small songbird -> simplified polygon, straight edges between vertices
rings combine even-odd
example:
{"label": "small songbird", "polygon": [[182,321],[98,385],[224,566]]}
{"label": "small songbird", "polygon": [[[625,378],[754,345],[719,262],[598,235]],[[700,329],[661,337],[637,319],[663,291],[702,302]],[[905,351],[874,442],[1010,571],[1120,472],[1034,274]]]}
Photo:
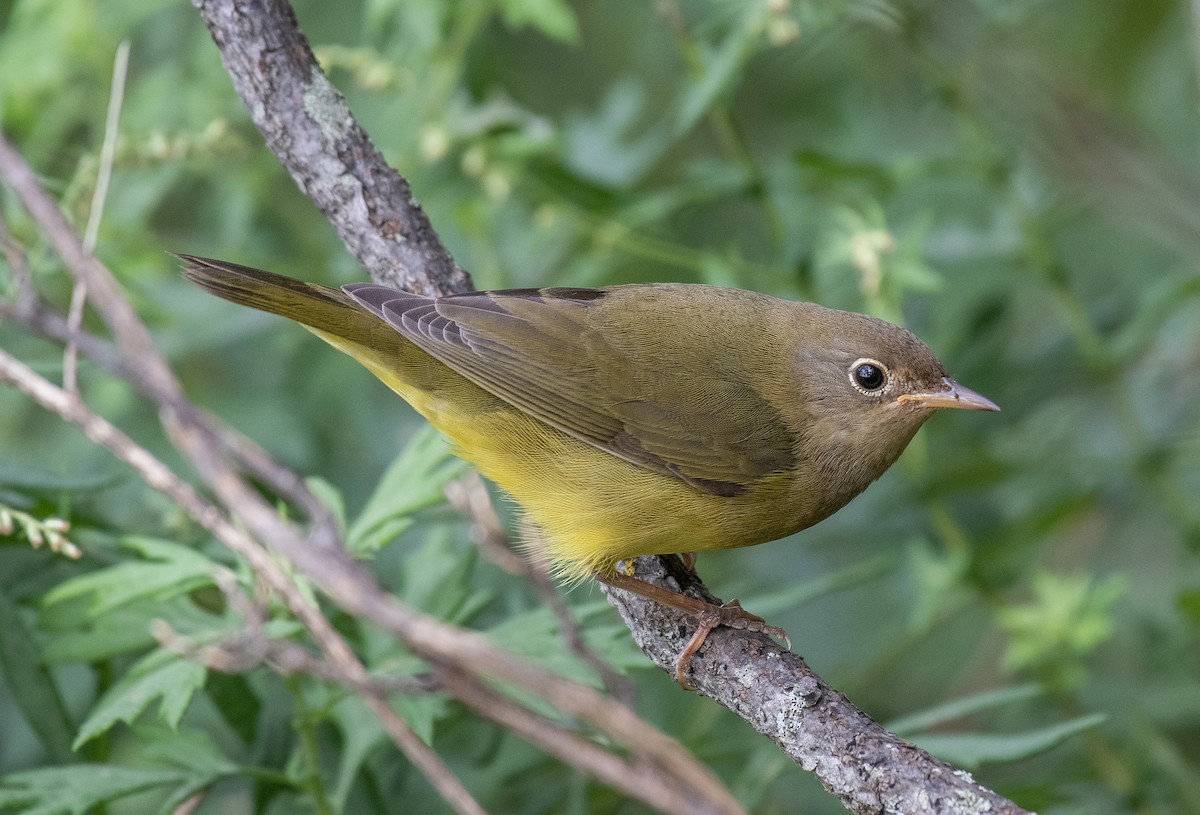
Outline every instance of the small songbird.
{"label": "small songbird", "polygon": [[638,284],[596,288],[514,289],[430,298],[374,284],[350,284],[338,290],[222,261],[182,255],[186,277],[224,299],[293,319],[365,366],[451,440],[455,451],[513,497],[537,529],[528,544],[532,555],[568,581],[590,576],[680,608],[701,621],[675,668],[682,684],[691,655],[716,624],[778,632],[735,605],[719,607],[644,583],[615,569],[616,562],[643,555],[735,548],[774,540],[811,526],[842,507],[888,469],[936,408],[999,410],[993,402],[953,381],[933,352],[911,332],[876,318],[739,290],[692,284]]}

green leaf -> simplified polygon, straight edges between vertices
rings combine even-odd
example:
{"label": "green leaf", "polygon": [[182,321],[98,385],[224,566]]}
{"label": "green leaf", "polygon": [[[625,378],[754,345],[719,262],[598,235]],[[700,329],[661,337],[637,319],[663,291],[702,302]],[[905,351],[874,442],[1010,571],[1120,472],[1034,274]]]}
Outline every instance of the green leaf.
{"label": "green leaf", "polygon": [[531,27],[550,38],[568,43],[576,43],[579,38],[578,23],[573,11],[563,0],[500,0],[500,11],[507,25],[514,28]]}
{"label": "green leaf", "polygon": [[183,770],[198,777],[210,779],[238,772],[238,766],[228,759],[207,732],[193,728],[181,730],[168,729],[157,723],[138,727],[134,731],[140,746],[138,756],[155,765],[162,765]]}
{"label": "green leaf", "polygon": [[220,619],[200,609],[187,598],[177,598],[165,601],[147,599],[137,600],[92,620],[68,602],[47,607],[40,621],[42,628],[50,637],[43,647],[43,661],[49,664],[81,662],[95,662],[133,651],[143,651],[153,646],[156,641],[151,630],[154,620],[164,620],[177,632],[189,636],[208,631],[221,624]]}
{"label": "green leaf", "polygon": [[1050,749],[1082,731],[1098,726],[1108,718],[1105,714],[1092,714],[1063,723],[1035,730],[1014,734],[929,734],[911,739],[914,743],[933,754],[958,766],[973,770],[986,762],[1004,762],[1021,760]]}
{"label": "green leaf", "polygon": [[384,473],[366,505],[351,527],[347,537],[347,545],[351,552],[358,556],[379,550],[412,523],[408,516],[420,509],[443,503],[445,485],[464,471],[469,465],[451,455],[449,443],[430,425],[419,431]]}
{"label": "green leaf", "polygon": [[823,596],[850,588],[879,578],[896,568],[897,558],[891,554],[881,554],[860,562],[856,562],[839,571],[819,577],[785,589],[756,596],[754,600],[755,613],[766,616],[801,606]]}
{"label": "green leaf", "polygon": [[244,675],[214,672],[207,680],[206,694],[216,707],[222,718],[238,735],[246,745],[252,744],[258,730],[258,717],[262,704],[256,692]]}
{"label": "green leaf", "polygon": [[341,491],[324,479],[313,476],[305,479],[305,483],[308,488],[330,512],[338,530],[344,534],[346,527],[346,518],[344,498]]}
{"label": "green leaf", "polygon": [[115,684],[96,703],[87,719],[82,725],[73,746],[76,750],[120,721],[131,723],[156,699],[160,699],[159,717],[170,727],[176,727],[196,691],[203,687],[207,671],[204,667],[180,655],[164,650],[157,650],[138,662]]}
{"label": "green leaf", "polygon": [[97,472],[73,471],[69,473],[61,473],[33,468],[23,465],[19,466],[11,463],[0,463],[0,485],[18,490],[47,493],[52,492],[67,492],[76,493],[96,491],[113,485],[127,477],[120,469],[103,469]]}
{"label": "green leaf", "polygon": [[997,613],[997,623],[1010,636],[1004,664],[1011,669],[1036,669],[1057,688],[1075,687],[1083,678],[1082,659],[1111,636],[1113,629],[1113,608],[1127,592],[1128,582],[1123,575],[1115,574],[1099,580],[1092,575],[1060,576],[1047,572],[1034,574],[1033,586],[1034,600],[1027,604],[1001,608]]}
{"label": "green leaf", "polygon": [[741,26],[727,36],[717,49],[702,55],[703,69],[698,79],[688,84],[681,98],[675,122],[675,132],[680,135],[689,131],[696,123],[716,102],[718,97],[730,89],[741,76],[741,68],[753,53],[761,32],[761,17],[756,13],[747,13]]}
{"label": "green leaf", "polygon": [[[660,159],[671,143],[671,135],[667,127],[660,123],[646,127],[640,123],[648,106],[643,85],[634,79],[626,78],[615,82],[607,89],[594,110],[572,112],[565,119],[563,128],[565,160],[571,170],[589,180],[608,187],[619,188],[631,185]],[[631,225],[660,218],[681,205],[679,190],[668,190],[636,199],[618,217],[619,224]],[[739,173],[738,183],[744,183]]]}
{"label": "green leaf", "polygon": [[888,723],[886,728],[900,735],[905,735],[931,729],[947,722],[980,712],[1030,700],[1043,694],[1042,688],[1035,684],[1029,683],[1014,687],[989,691],[957,699],[920,712],[914,713]]}
{"label": "green leaf", "polygon": [[57,762],[65,762],[71,758],[71,737],[74,729],[52,676],[42,663],[37,647],[15,606],[4,591],[0,589],[0,670],[26,722],[37,736],[46,752]]}
{"label": "green leaf", "polygon": [[434,530],[419,548],[408,557],[397,593],[408,603],[444,621],[463,624],[491,599],[491,593],[472,585],[470,577],[478,558],[477,550],[473,548],[464,549],[458,542],[443,530]]}
{"label": "green leaf", "polygon": [[130,537],[122,540],[121,545],[136,552],[148,562],[130,561],[65,581],[44,596],[47,604],[58,603],[91,594],[91,599],[86,612],[90,617],[95,618],[141,598],[152,598],[162,601],[211,584],[214,562],[191,549],[175,543],[146,537]]}
{"label": "green leaf", "polygon": [[[377,716],[357,697],[347,697],[338,703],[331,712],[330,718],[343,736],[339,760],[331,796],[339,811],[344,811],[354,782],[371,752],[389,740],[387,734],[383,729]],[[418,731],[418,735],[429,744],[430,739],[427,734]],[[413,722],[405,717],[412,727]]]}
{"label": "green leaf", "polygon": [[79,764],[66,766],[38,769],[6,775],[0,782],[0,809],[18,810],[24,815],[88,815],[101,805],[139,792],[179,784],[187,779],[187,775],[179,771],[148,771],[101,765]]}

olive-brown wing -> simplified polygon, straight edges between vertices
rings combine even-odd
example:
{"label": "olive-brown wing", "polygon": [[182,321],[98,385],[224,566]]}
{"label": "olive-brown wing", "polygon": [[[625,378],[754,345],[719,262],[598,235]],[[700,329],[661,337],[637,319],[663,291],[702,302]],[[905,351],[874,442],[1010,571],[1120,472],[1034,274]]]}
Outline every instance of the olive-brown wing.
{"label": "olive-brown wing", "polygon": [[[429,298],[371,284],[347,285],[344,291],[422,349],[469,380],[531,416],[596,447],[653,471],[674,476],[707,493],[732,497],[745,491],[757,478],[793,467],[792,439],[775,410],[748,382],[713,375],[697,348],[688,360],[664,358],[664,348],[639,346],[619,337],[621,318],[605,300],[611,290],[565,288],[508,290]],[[653,319],[654,309],[641,308],[629,319]]]}

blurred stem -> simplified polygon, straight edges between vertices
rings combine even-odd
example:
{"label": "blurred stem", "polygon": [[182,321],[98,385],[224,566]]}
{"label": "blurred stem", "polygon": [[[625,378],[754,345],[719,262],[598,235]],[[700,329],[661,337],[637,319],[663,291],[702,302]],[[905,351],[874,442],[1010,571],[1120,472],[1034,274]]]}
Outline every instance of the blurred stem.
{"label": "blurred stem", "polygon": [[[777,248],[782,244],[785,232],[783,219],[770,196],[765,175],[750,149],[744,134],[729,110],[721,102],[715,101],[704,114],[709,126],[722,149],[746,176],[752,193],[758,197],[772,242]],[[660,6],[671,25],[680,55],[691,78],[698,81],[703,78],[705,71],[700,45],[692,34],[677,0],[661,0]]]}
{"label": "blurred stem", "polygon": [[1135,741],[1131,746],[1145,756],[1152,765],[1160,769],[1165,777],[1169,779],[1176,785],[1187,807],[1187,811],[1200,813],[1200,780],[1194,762],[1196,757],[1183,754],[1179,746],[1156,725],[1147,725],[1135,729],[1133,735]]}
{"label": "blurred stem", "polygon": [[931,502],[929,510],[934,529],[936,533],[950,552],[958,553],[968,550],[970,546],[969,538],[963,528],[953,516],[946,505],[945,501],[939,498]]}
{"label": "blurred stem", "polygon": [[301,780],[301,786],[308,794],[317,815],[335,815],[335,808],[329,798],[322,774],[315,722],[307,705],[301,684],[300,678],[294,676],[286,678],[285,683],[297,707],[294,719],[300,750],[300,758],[304,768]]}
{"label": "blurred stem", "polygon": [[[1103,782],[1114,792],[1126,798],[1134,790],[1135,780],[1128,766],[1115,749],[1104,728],[1090,728],[1081,734],[1085,752]],[[1073,695],[1063,695],[1058,697],[1060,706],[1067,718],[1077,718],[1087,713]]]}
{"label": "blurred stem", "polygon": [[1200,0],[1191,0],[1190,7],[1192,21],[1191,40],[1191,50],[1193,62],[1194,77],[1196,81],[1197,88],[1200,89]]}
{"label": "blurred stem", "polygon": [[[621,249],[633,256],[700,273],[704,268],[706,259],[715,253],[694,249],[683,244],[652,237],[621,221],[618,215],[597,215],[549,185],[531,179],[528,183],[540,189],[546,199],[569,208],[571,213],[586,225],[586,236],[594,244],[605,244]],[[779,269],[755,263],[739,255],[720,255],[720,260],[738,272],[750,275],[779,276]]]}
{"label": "blurred stem", "polygon": [[437,69],[433,72],[426,97],[426,107],[420,121],[431,122],[440,120],[461,75],[469,47],[492,12],[489,3],[460,3],[455,5],[455,12],[451,29],[442,46],[435,51]]}
{"label": "blurred stem", "polygon": [[[90,743],[88,747],[88,753],[91,763],[99,765],[107,764],[111,760],[113,731],[110,729],[105,731]],[[100,699],[114,684],[113,662],[110,658],[99,663],[96,668],[96,687],[95,698]],[[96,815],[107,815],[109,811],[107,803],[103,802],[96,806],[95,811]]]}
{"label": "blurred stem", "polygon": [[1113,361],[1103,338],[1070,288],[1066,273],[1055,249],[1041,224],[1045,216],[1035,212],[1019,197],[1014,179],[1009,177],[1007,187],[1010,205],[1018,217],[1028,256],[1051,289],[1053,300],[1064,326],[1072,337],[1084,361],[1094,370],[1107,374],[1113,373]]}

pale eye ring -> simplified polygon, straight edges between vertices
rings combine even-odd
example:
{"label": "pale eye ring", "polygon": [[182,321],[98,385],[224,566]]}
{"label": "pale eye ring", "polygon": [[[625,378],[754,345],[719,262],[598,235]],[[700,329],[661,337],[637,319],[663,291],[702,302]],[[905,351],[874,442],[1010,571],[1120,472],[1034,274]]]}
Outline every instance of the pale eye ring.
{"label": "pale eye ring", "polygon": [[876,360],[868,358],[860,358],[851,365],[848,372],[850,381],[855,388],[866,394],[878,393],[886,386],[889,379],[888,368]]}

